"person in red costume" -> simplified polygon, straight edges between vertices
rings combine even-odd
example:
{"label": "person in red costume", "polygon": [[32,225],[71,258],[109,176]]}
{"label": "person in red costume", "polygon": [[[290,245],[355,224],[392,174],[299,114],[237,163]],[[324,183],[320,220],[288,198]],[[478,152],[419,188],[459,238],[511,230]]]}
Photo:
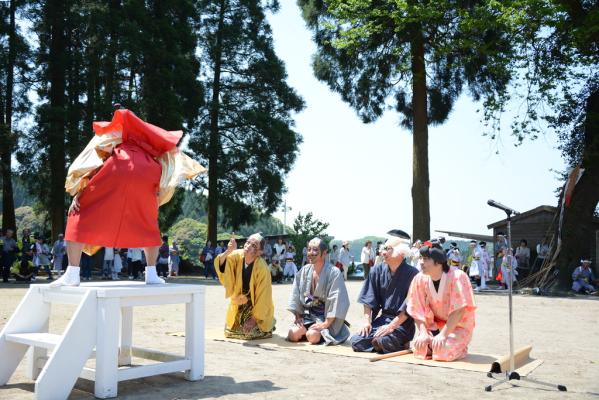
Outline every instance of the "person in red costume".
{"label": "person in red costume", "polygon": [[146,284],[156,284],[166,282],[157,276],[155,264],[162,241],[158,225],[158,207],[170,200],[176,186],[185,178],[189,179],[207,170],[178,150],[177,146],[183,131],[168,131],[143,121],[128,109],[116,110],[111,122],[93,122],[95,136],[70,167],[65,186],[68,192],[74,196],[69,211],[65,236],[69,265],[64,275],[51,286],[79,286],[79,264],[83,247],[143,248],[148,262],[145,277]]}

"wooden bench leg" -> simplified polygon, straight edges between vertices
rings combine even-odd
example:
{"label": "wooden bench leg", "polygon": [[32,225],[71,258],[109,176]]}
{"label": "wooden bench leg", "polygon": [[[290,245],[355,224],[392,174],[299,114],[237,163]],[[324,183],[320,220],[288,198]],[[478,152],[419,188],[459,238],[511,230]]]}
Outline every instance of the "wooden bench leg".
{"label": "wooden bench leg", "polygon": [[121,307],[121,336],[119,354],[119,366],[124,366],[131,365],[131,361],[132,335],[132,326],[133,316],[132,307]]}
{"label": "wooden bench leg", "polygon": [[185,350],[185,357],[191,361],[191,369],[187,370],[185,375],[187,380],[194,381],[203,379],[204,375],[204,333],[205,329],[204,322],[204,302],[203,293],[192,294],[192,302],[186,303]]}
{"label": "wooden bench leg", "polygon": [[116,397],[118,393],[118,358],[120,310],[119,303],[119,299],[113,298],[98,298],[97,342],[96,345],[96,363],[95,396],[98,398],[109,398]]}

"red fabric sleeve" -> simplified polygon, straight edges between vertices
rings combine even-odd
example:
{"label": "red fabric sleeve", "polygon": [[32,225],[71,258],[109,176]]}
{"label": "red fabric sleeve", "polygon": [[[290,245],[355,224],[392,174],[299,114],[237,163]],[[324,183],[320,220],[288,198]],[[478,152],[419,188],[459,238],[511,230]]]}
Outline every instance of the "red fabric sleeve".
{"label": "red fabric sleeve", "polygon": [[105,121],[93,123],[94,132],[98,135],[116,131],[122,133],[123,142],[133,141],[154,156],[160,155],[173,149],[182,137],[182,131],[167,131],[159,127],[146,122],[142,120],[129,110],[122,109],[115,111],[112,121],[108,122]]}

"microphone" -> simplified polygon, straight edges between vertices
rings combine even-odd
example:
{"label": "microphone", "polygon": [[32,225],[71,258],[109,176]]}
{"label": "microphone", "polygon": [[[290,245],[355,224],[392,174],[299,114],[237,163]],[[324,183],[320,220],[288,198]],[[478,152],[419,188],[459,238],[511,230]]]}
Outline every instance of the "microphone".
{"label": "microphone", "polygon": [[508,214],[508,215],[515,214],[515,215],[520,213],[502,204],[491,199],[490,198],[487,202],[488,205],[502,210]]}

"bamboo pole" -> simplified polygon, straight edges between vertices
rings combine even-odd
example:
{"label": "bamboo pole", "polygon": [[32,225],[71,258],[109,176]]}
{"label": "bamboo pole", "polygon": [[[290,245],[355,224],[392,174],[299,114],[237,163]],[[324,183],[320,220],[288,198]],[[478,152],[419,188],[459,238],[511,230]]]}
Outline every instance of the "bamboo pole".
{"label": "bamboo pole", "polygon": [[369,359],[370,362],[374,362],[385,359],[410,354],[412,353],[412,350],[408,349],[395,352],[380,355],[373,357]]}

